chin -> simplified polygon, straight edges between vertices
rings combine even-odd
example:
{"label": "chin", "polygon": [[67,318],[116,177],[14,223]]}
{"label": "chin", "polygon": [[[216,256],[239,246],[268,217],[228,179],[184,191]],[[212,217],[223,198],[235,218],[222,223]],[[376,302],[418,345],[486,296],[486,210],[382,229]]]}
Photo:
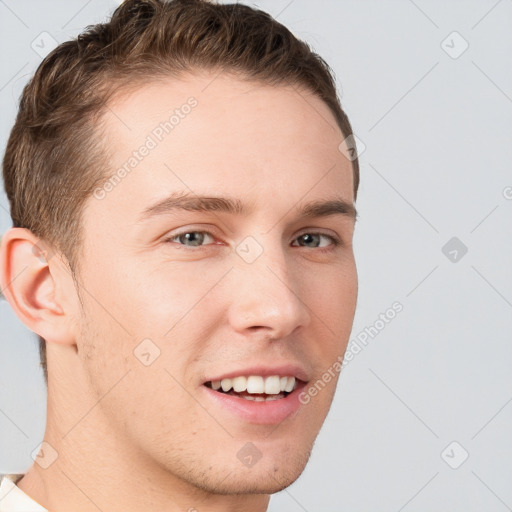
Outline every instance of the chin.
{"label": "chin", "polygon": [[286,462],[282,461],[273,461],[265,463],[260,461],[250,468],[240,467],[234,468],[227,468],[222,472],[228,476],[217,481],[209,474],[207,478],[200,482],[195,482],[195,485],[203,490],[213,494],[226,495],[269,494],[274,494],[283,490],[295,482],[303,472],[309,459],[311,452],[310,450],[304,455],[295,454],[292,460]]}

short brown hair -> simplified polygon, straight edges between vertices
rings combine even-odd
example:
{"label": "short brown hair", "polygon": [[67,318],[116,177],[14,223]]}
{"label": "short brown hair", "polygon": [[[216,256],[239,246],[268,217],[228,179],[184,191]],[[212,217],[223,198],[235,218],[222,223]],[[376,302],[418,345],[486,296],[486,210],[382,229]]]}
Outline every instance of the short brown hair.
{"label": "short brown hair", "polygon": [[[75,39],[61,44],[44,59],[23,91],[16,120],[8,141],[3,163],[4,186],[9,200],[13,226],[26,228],[65,256],[73,274],[78,273],[82,243],[81,214],[86,201],[105,178],[106,149],[101,146],[100,120],[110,98],[123,88],[140,85],[152,78],[171,76],[196,70],[226,71],[267,84],[301,86],[319,96],[330,108],[344,137],[352,136],[352,128],[337,95],[334,76],[328,64],[304,42],[299,40],[284,26],[263,11],[241,4],[217,4],[202,0],[125,0],[106,23],[90,26]],[[359,183],[359,166],[357,157],[352,160],[355,199]],[[45,341],[39,336],[41,361],[47,383]]]}

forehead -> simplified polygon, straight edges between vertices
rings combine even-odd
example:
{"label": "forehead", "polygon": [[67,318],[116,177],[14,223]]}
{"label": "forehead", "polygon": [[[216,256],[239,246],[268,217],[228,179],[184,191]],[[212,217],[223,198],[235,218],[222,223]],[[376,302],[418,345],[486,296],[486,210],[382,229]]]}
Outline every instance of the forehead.
{"label": "forehead", "polygon": [[103,118],[106,147],[110,155],[106,179],[118,173],[121,177],[110,190],[102,207],[117,207],[142,211],[147,204],[178,190],[201,194],[211,194],[228,189],[233,196],[246,197],[261,194],[271,201],[289,197],[292,203],[306,195],[316,196],[330,192],[343,196],[349,202],[353,201],[352,188],[353,181],[351,162],[338,150],[343,136],[328,106],[312,93],[291,85],[273,86],[237,78],[232,75],[202,72],[177,78],[162,78],[117,96],[109,105]]}
{"label": "forehead", "polygon": [[[125,115],[138,123],[155,116],[153,120],[161,121],[161,115],[169,108],[171,112],[192,96],[196,98],[201,107],[201,112],[205,119],[210,115],[227,114],[232,111],[242,109],[256,118],[257,113],[269,115],[269,108],[276,108],[280,110],[287,110],[289,115],[295,113],[294,120],[307,119],[308,123],[314,120],[309,116],[315,112],[329,126],[338,129],[328,106],[318,97],[308,90],[298,85],[282,83],[274,85],[232,73],[197,70],[176,76],[165,76],[153,77],[144,82],[139,79],[129,85],[120,88],[110,101],[109,110],[114,116],[112,128],[117,124],[113,109],[122,110]],[[222,121],[226,122],[230,116],[223,116]],[[145,118],[139,117],[142,112]]]}

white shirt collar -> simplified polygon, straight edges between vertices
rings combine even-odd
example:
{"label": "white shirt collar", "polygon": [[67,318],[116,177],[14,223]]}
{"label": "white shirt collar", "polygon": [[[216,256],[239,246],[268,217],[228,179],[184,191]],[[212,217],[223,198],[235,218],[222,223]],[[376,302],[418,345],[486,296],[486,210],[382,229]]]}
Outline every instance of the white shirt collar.
{"label": "white shirt collar", "polygon": [[48,511],[19,488],[16,483],[24,474],[5,474],[0,476],[0,512],[48,512]]}

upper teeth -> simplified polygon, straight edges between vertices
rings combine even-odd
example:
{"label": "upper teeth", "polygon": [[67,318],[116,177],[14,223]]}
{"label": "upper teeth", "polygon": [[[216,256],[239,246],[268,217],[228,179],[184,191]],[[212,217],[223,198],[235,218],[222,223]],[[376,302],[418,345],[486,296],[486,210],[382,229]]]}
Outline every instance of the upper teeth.
{"label": "upper teeth", "polygon": [[225,393],[232,389],[236,392],[242,392],[246,391],[251,394],[263,393],[268,394],[278,394],[284,391],[291,392],[295,386],[295,377],[291,376],[271,376],[267,377],[257,376],[240,376],[233,378],[227,378],[217,381],[212,381],[212,387],[215,391],[221,388]]}

